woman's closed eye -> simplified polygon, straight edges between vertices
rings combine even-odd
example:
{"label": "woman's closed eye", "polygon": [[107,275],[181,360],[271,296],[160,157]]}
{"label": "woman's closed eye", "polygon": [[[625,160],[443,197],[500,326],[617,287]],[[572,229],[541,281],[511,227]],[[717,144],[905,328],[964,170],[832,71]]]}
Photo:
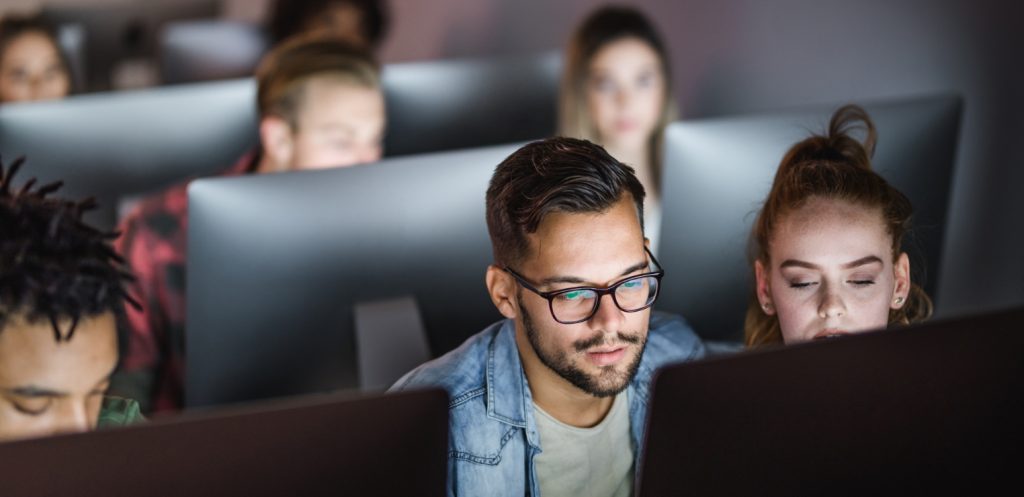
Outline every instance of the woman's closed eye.
{"label": "woman's closed eye", "polygon": [[29,79],[29,73],[23,69],[17,68],[6,73],[6,77],[16,82],[20,82],[25,81]]}
{"label": "woman's closed eye", "polygon": [[790,281],[789,284],[790,288],[801,289],[809,288],[814,285],[817,285],[817,282],[813,281],[802,281],[796,280],[798,281]]}
{"label": "woman's closed eye", "polygon": [[28,398],[12,400],[13,407],[20,413],[32,416],[39,416],[46,412],[51,406],[53,401],[53,397],[32,397]]}
{"label": "woman's closed eye", "polygon": [[857,271],[850,274],[846,277],[846,283],[855,287],[868,287],[875,284],[879,275],[874,272]]}

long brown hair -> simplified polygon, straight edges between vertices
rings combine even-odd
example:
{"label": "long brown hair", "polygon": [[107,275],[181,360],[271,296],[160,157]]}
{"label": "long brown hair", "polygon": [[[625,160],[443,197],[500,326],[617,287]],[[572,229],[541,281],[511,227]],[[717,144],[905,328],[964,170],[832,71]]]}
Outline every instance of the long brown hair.
{"label": "long brown hair", "polygon": [[[900,255],[903,238],[910,228],[912,206],[909,199],[872,170],[871,161],[877,138],[875,127],[868,114],[858,105],[846,105],[833,113],[826,135],[813,135],[791,147],[780,163],[771,189],[753,226],[750,247],[751,264],[758,260],[768,268],[769,260],[768,246],[775,228],[786,214],[801,207],[812,197],[843,200],[870,208],[879,208],[888,233],[892,239],[892,255],[894,260]],[[752,347],[783,342],[778,316],[766,314],[759,303],[755,291],[747,310],[744,329],[746,346]],[[900,309],[890,309],[889,323],[907,324],[927,319],[932,314],[932,301],[918,284],[912,283],[906,302]],[[859,129],[865,133],[864,141],[860,142],[851,135]]]}
{"label": "long brown hair", "polygon": [[654,134],[649,143],[650,162],[655,185],[660,185],[661,153],[664,128],[679,116],[672,88],[672,77],[667,48],[655,27],[645,15],[635,8],[626,6],[606,6],[594,11],[581,23],[572,36],[566,50],[559,100],[558,134],[599,143],[593,119],[589,112],[586,100],[586,86],[590,64],[594,56],[603,48],[613,42],[629,38],[639,39],[652,48],[659,57],[665,90],[663,108]]}

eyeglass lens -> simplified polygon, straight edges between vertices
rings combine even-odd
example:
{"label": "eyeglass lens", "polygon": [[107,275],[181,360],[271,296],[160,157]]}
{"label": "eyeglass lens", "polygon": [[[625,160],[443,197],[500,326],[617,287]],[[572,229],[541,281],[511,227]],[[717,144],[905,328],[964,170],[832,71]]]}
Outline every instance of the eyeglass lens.
{"label": "eyeglass lens", "polygon": [[[566,322],[586,320],[595,312],[598,305],[598,293],[593,290],[585,289],[579,289],[559,294],[551,299],[551,309],[556,320]],[[634,312],[642,309],[652,304],[657,295],[658,279],[652,276],[644,276],[625,280],[619,283],[613,294],[613,299],[616,305],[624,312]]]}

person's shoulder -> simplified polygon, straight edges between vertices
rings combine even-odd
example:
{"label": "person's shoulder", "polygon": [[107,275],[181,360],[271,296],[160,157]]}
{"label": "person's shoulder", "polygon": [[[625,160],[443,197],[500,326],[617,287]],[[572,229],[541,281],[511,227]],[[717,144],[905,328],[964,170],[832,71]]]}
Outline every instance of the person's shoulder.
{"label": "person's shoulder", "polygon": [[189,182],[182,182],[157,193],[139,199],[121,222],[121,231],[134,234],[141,233],[158,238],[172,238],[183,229],[185,220],[187,216],[187,189]]}
{"label": "person's shoulder", "polygon": [[706,355],[706,348],[701,339],[681,315],[655,311],[651,313],[647,343],[645,351],[646,358],[656,366],[671,362],[687,361],[701,358]]}
{"label": "person's shoulder", "polygon": [[485,389],[487,361],[491,344],[502,328],[504,320],[490,326],[469,338],[458,347],[439,357],[421,365],[406,374],[393,385],[390,390],[395,391],[426,387],[440,387],[447,390],[453,401],[470,392]]}
{"label": "person's shoulder", "polygon": [[[167,234],[182,226],[188,212],[188,186],[199,177],[191,177],[167,187],[163,190],[138,199],[124,220],[126,225],[144,226],[150,228],[157,233]],[[231,176],[246,174],[250,171],[257,156],[255,152],[248,152],[229,168],[222,171],[212,177]]]}
{"label": "person's shoulder", "polygon": [[144,422],[145,419],[141,412],[139,404],[135,400],[112,396],[105,396],[102,401],[97,427],[103,427],[124,426]]}

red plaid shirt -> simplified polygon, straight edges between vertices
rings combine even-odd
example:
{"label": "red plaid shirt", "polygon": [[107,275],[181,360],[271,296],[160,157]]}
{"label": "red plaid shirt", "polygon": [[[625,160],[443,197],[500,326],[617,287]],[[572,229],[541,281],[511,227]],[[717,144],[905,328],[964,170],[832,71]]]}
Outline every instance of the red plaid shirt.
{"label": "red plaid shirt", "polygon": [[[147,405],[150,412],[177,410],[183,406],[184,398],[185,310],[185,269],[187,238],[187,181],[141,202],[120,224],[122,235],[115,243],[115,247],[125,258],[137,277],[133,290],[143,309],[127,308],[128,345],[122,358],[120,375],[146,378],[142,383],[149,386],[122,387],[117,393],[130,395]],[[258,163],[258,155],[251,151],[220,175],[231,176],[253,172]]]}

